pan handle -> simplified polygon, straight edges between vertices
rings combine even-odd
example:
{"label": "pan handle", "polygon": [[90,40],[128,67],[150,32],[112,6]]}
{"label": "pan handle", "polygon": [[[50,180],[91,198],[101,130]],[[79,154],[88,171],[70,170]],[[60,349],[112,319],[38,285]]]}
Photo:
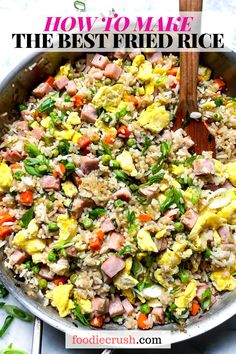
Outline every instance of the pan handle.
{"label": "pan handle", "polygon": [[41,354],[42,335],[43,322],[39,319],[40,318],[35,317],[34,325],[33,336],[32,343],[32,347],[31,354]]}

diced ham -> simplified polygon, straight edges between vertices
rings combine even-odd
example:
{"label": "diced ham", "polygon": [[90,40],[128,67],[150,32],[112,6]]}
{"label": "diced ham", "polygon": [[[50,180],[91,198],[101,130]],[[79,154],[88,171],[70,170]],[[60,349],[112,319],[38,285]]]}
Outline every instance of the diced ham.
{"label": "diced ham", "polygon": [[129,52],[129,57],[132,61],[136,56],[141,55],[141,51],[137,49],[138,50],[135,50],[130,53]]}
{"label": "diced ham", "polygon": [[221,238],[223,244],[225,244],[229,243],[230,235],[231,237],[230,229],[228,225],[227,225],[220,227],[218,230],[218,232]]}
{"label": "diced ham", "polygon": [[28,131],[29,127],[28,125],[28,121],[22,120],[24,121],[19,121],[17,124],[17,129],[23,131]]}
{"label": "diced ham", "polygon": [[111,256],[102,264],[101,268],[104,273],[109,277],[112,278],[122,270],[125,266],[125,262],[119,257],[115,256]]}
{"label": "diced ham", "polygon": [[123,245],[125,240],[123,235],[119,233],[114,232],[109,236],[107,237],[104,243],[104,247],[108,249],[112,249],[118,251],[122,248]]}
{"label": "diced ham", "polygon": [[92,304],[92,310],[95,314],[96,316],[99,315],[105,314],[106,311],[107,299],[99,297],[95,297],[94,299],[93,297]]}
{"label": "diced ham", "polygon": [[67,255],[70,257],[77,257],[78,252],[76,248],[73,246],[71,246],[67,248]]}
{"label": "diced ham", "polygon": [[120,199],[125,201],[128,202],[132,199],[132,196],[129,190],[130,189],[123,187],[125,188],[122,188],[113,194],[113,198],[116,199]]}
{"label": "diced ham", "polygon": [[103,70],[104,70],[106,66],[109,62],[109,61],[108,57],[104,56],[100,54],[96,54],[93,59],[91,63],[91,65]]}
{"label": "diced ham", "polygon": [[97,80],[101,80],[103,77],[104,71],[100,69],[93,67],[89,70],[89,73],[93,78]]}
{"label": "diced ham", "polygon": [[148,53],[146,54],[147,58],[147,60],[151,62],[154,66],[155,65],[162,60],[162,53],[160,52],[155,52],[153,53]]}
{"label": "diced ham", "polygon": [[154,319],[154,323],[157,324],[164,324],[165,321],[164,310],[162,307],[156,307],[155,309],[154,307],[151,313],[153,315]]}
{"label": "diced ham", "polygon": [[39,272],[39,275],[45,279],[49,281],[52,281],[54,277],[54,273],[50,270],[48,266],[42,266]]}
{"label": "diced ham", "polygon": [[167,239],[166,238],[162,238],[161,241],[160,251],[162,251],[166,250],[168,243]]}
{"label": "diced ham", "polygon": [[25,261],[26,257],[26,253],[23,251],[19,250],[15,250],[11,255],[10,258],[13,265],[17,264],[18,265],[22,264]]}
{"label": "diced ham", "polygon": [[109,315],[112,317],[116,316],[121,315],[124,313],[124,309],[122,305],[122,303],[119,297],[117,296],[114,297],[114,298],[110,300],[109,305]]}
{"label": "diced ham", "polygon": [[99,161],[99,159],[97,158],[91,158],[87,156],[81,156],[80,161],[80,167],[83,173],[85,174],[89,174],[91,171],[96,170],[98,169]]}
{"label": "diced ham", "polygon": [[91,66],[92,61],[95,56],[95,54],[91,53],[87,53],[86,56],[86,66]]}
{"label": "diced ham", "polygon": [[86,198],[86,199],[75,198],[72,205],[72,212],[75,214],[76,218],[80,218],[85,208],[89,207],[93,207],[94,205],[94,201],[90,199]]}
{"label": "diced ham", "polygon": [[69,80],[67,76],[65,75],[64,75],[60,77],[54,81],[54,86],[57,90],[61,90],[66,87],[69,82]]}
{"label": "diced ham", "polygon": [[155,197],[155,196],[157,193],[157,188],[153,186],[150,186],[146,187],[140,188],[140,191],[141,193],[149,198],[151,198]]}
{"label": "diced ham", "polygon": [[170,140],[171,142],[172,138],[171,131],[167,129],[163,132],[163,133],[161,137],[161,140]]}
{"label": "diced ham", "polygon": [[119,59],[124,59],[126,57],[127,53],[120,49],[117,49],[114,53],[114,58]]}
{"label": "diced ham", "polygon": [[124,299],[122,302],[122,305],[125,310],[125,312],[129,315],[130,315],[134,312],[134,308],[131,303],[130,303],[128,299]]}
{"label": "diced ham", "polygon": [[45,83],[42,83],[33,90],[32,94],[37,98],[41,98],[43,97],[50,92],[54,90],[52,88],[47,82],[43,82]]}
{"label": "diced ham", "polygon": [[207,184],[206,183],[203,187],[204,190],[208,190],[215,191],[220,188],[221,188],[221,186],[211,183]]}
{"label": "diced ham", "polygon": [[81,119],[84,120],[89,123],[94,123],[98,117],[96,108],[91,105],[84,105],[82,110],[81,113]]}
{"label": "diced ham", "polygon": [[181,221],[188,229],[192,229],[196,222],[199,216],[194,210],[191,209],[189,210],[181,217]]}
{"label": "diced ham", "polygon": [[24,120],[29,114],[30,116],[30,112],[28,110],[25,110],[21,111],[21,116]]}
{"label": "diced ham", "polygon": [[41,128],[37,128],[33,129],[31,133],[34,138],[38,140],[39,140],[45,136],[45,133],[43,129]]}
{"label": "diced ham", "polygon": [[105,68],[105,73],[104,71],[105,76],[113,80],[118,80],[122,72],[122,70],[117,64],[113,63],[109,63]]}
{"label": "diced ham", "polygon": [[227,180],[226,181],[221,187],[222,188],[230,189],[234,188],[232,184]]}
{"label": "diced ham", "polygon": [[7,151],[2,153],[2,155],[4,159],[6,162],[15,163],[20,161],[24,159],[24,157],[16,150],[7,150]]}
{"label": "diced ham", "polygon": [[201,158],[203,159],[198,159],[193,162],[194,172],[195,175],[197,176],[213,174],[215,173],[215,168],[214,161],[210,159],[206,158]]}
{"label": "diced ham", "polygon": [[202,285],[200,285],[197,289],[196,296],[196,298],[200,303],[202,299],[202,295],[207,288],[208,290],[209,286],[206,284]]}
{"label": "diced ham", "polygon": [[48,190],[52,190],[59,191],[60,189],[60,181],[59,179],[54,177],[55,176],[43,176],[41,180],[41,185],[43,189]]}
{"label": "diced ham", "polygon": [[78,90],[74,81],[75,80],[70,80],[67,85],[66,88],[67,94],[71,96],[77,95],[76,94]]}
{"label": "diced ham", "polygon": [[115,227],[113,223],[110,219],[109,220],[108,218],[104,220],[101,225],[100,228],[104,233],[107,233],[111,231],[115,230]]}

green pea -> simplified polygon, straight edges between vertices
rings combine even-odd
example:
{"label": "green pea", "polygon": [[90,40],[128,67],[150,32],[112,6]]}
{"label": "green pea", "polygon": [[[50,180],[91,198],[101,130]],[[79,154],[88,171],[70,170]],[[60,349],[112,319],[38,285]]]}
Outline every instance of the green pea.
{"label": "green pea", "polygon": [[27,108],[28,107],[22,104],[19,105],[19,110],[22,111],[26,110]]}
{"label": "green pea", "polygon": [[71,97],[67,94],[65,94],[64,99],[65,102],[70,102],[71,101]]}
{"label": "green pea", "polygon": [[44,172],[47,171],[47,166],[45,165],[40,165],[38,168],[38,169],[40,172]]}
{"label": "green pea", "polygon": [[104,151],[102,149],[98,149],[97,152],[98,156],[103,156],[104,155]]}
{"label": "green pea", "polygon": [[183,224],[180,222],[176,222],[174,225],[175,231],[179,232],[183,232],[185,228]]}
{"label": "green pea", "polygon": [[56,222],[49,222],[48,225],[48,230],[51,231],[58,231],[59,229],[59,228]]}
{"label": "green pea", "polygon": [[211,119],[214,121],[218,122],[222,120],[223,118],[221,114],[217,113],[215,113]]}
{"label": "green pea", "polygon": [[120,168],[120,163],[116,160],[111,160],[109,164],[112,169],[116,169]]}
{"label": "green pea", "polygon": [[76,263],[71,263],[70,265],[70,269],[73,270],[77,269],[77,267],[78,267]]}
{"label": "green pea", "polygon": [[75,167],[74,163],[70,162],[65,165],[65,166],[68,171],[73,172],[75,171]]}
{"label": "green pea", "polygon": [[72,274],[70,277],[70,281],[72,284],[76,284],[75,283],[78,277],[76,274]]}
{"label": "green pea", "polygon": [[119,208],[123,207],[124,203],[122,200],[118,199],[117,200],[116,199],[114,203],[115,207]]}
{"label": "green pea", "polygon": [[38,282],[38,287],[41,289],[46,289],[47,288],[47,284],[48,284],[46,279],[40,279]]}
{"label": "green pea", "polygon": [[138,185],[134,184],[131,184],[129,187],[132,192],[133,190],[133,192],[138,190],[139,189]]}
{"label": "green pea", "polygon": [[109,165],[110,159],[111,161],[111,156],[107,154],[106,154],[102,156],[102,160],[101,160],[103,165]]}
{"label": "green pea", "polygon": [[126,143],[126,144],[128,147],[132,147],[132,146],[136,145],[136,141],[133,139],[129,138]]}
{"label": "green pea", "polygon": [[140,306],[140,312],[144,313],[145,314],[151,313],[150,312],[151,310],[149,305],[148,304],[144,304]]}
{"label": "green pea", "polygon": [[194,185],[193,184],[193,179],[192,178],[188,176],[187,179],[187,184],[190,186]]}
{"label": "green pea", "polygon": [[106,78],[104,81],[105,85],[107,85],[111,84],[112,80],[110,78]]}
{"label": "green pea", "polygon": [[41,268],[39,264],[34,264],[36,265],[33,265],[31,270],[35,273],[37,273],[38,274]]}
{"label": "green pea", "polygon": [[59,153],[58,149],[54,149],[53,152],[53,156],[56,157],[60,154]]}
{"label": "green pea", "polygon": [[48,260],[51,262],[56,262],[57,258],[57,256],[55,252],[50,252],[48,255]]}
{"label": "green pea", "polygon": [[152,255],[147,255],[145,258],[145,264],[147,268],[150,268],[152,265],[154,261],[154,259]]}
{"label": "green pea", "polygon": [[33,261],[29,260],[25,262],[25,267],[29,270],[30,270],[32,266],[32,262]]}
{"label": "green pea", "polygon": [[89,218],[86,217],[82,219],[82,222],[84,229],[91,229],[93,226],[93,220]]}

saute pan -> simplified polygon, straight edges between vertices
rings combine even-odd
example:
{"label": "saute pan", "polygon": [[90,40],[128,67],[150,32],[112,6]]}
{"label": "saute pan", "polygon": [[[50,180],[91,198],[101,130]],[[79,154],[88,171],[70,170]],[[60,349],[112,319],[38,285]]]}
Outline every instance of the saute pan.
{"label": "saute pan", "polygon": [[[16,109],[16,105],[28,97],[32,89],[49,76],[55,74],[59,66],[69,60],[73,61],[84,55],[81,53],[69,53],[47,52],[32,55],[17,66],[3,81],[0,85],[0,135],[8,132],[4,124],[13,122],[19,114]],[[0,250],[0,279],[5,285],[14,297],[32,313],[43,321],[63,332],[69,334],[76,328],[71,318],[60,318],[55,310],[50,307],[44,307],[37,293],[33,293],[31,289],[23,282],[15,278],[12,272],[4,267],[4,255],[3,250]],[[172,329],[171,342],[173,343],[188,339],[207,331],[222,323],[232,316],[236,314],[236,289],[235,291],[224,294],[210,310],[201,317],[191,319],[188,324],[186,332],[180,332],[174,324],[156,327],[156,329]],[[227,84],[229,96],[236,97],[236,54],[231,52],[225,53],[202,53],[201,58],[201,64],[206,65],[212,69],[214,77],[222,76]],[[118,329],[118,325],[110,324],[106,329]],[[81,324],[77,323],[78,328],[82,328]],[[27,295],[30,290],[31,296]]]}

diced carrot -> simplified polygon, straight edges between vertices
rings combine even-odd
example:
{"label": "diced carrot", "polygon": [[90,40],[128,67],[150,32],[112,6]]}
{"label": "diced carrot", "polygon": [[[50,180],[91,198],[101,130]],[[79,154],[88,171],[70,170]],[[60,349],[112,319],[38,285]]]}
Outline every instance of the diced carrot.
{"label": "diced carrot", "polygon": [[21,165],[19,164],[11,164],[10,166],[12,173],[16,173],[14,172],[21,170]]}
{"label": "diced carrot", "polygon": [[216,79],[212,81],[219,86],[219,90],[220,90],[224,89],[226,85],[224,81],[220,79]]}
{"label": "diced carrot", "polygon": [[89,146],[91,142],[90,138],[87,138],[89,137],[85,134],[83,135],[79,138],[78,143],[80,147],[81,148],[85,148]]}
{"label": "diced carrot", "polygon": [[192,316],[195,316],[199,313],[200,307],[199,303],[195,301],[193,301],[191,309],[191,312]]}
{"label": "diced carrot", "polygon": [[101,328],[103,325],[103,316],[95,316],[94,318],[90,320],[90,325],[94,327]]}
{"label": "diced carrot", "polygon": [[41,113],[36,110],[32,113],[32,114],[35,119],[39,122],[40,122],[42,117],[42,113]]}
{"label": "diced carrot", "polygon": [[123,125],[119,127],[117,131],[117,135],[122,138],[129,138],[129,137],[131,133],[131,131],[124,125]]}
{"label": "diced carrot", "polygon": [[59,177],[59,174],[57,170],[55,169],[53,169],[52,172],[54,177],[57,178]]}
{"label": "diced carrot", "polygon": [[176,67],[174,67],[172,68],[167,71],[168,75],[176,76],[177,74],[178,68]]}
{"label": "diced carrot", "polygon": [[7,226],[0,226],[0,239],[3,240],[7,237],[6,236],[10,235],[12,231],[11,227]]}
{"label": "diced carrot", "polygon": [[146,314],[142,313],[139,313],[139,315],[137,321],[138,328],[145,330],[150,328],[150,326],[148,322],[148,318]]}
{"label": "diced carrot", "polygon": [[141,222],[146,222],[151,220],[152,219],[151,215],[147,214],[140,214],[138,217]]}
{"label": "diced carrot", "polygon": [[139,102],[138,101],[137,97],[132,95],[130,96],[128,96],[127,99],[128,102],[132,102],[134,105],[138,105]]}
{"label": "diced carrot", "polygon": [[109,135],[105,135],[102,140],[107,144],[110,145],[114,144],[115,140],[115,135],[111,134],[107,134]]}
{"label": "diced carrot", "polygon": [[60,163],[59,162],[58,166],[60,173],[61,177],[62,176],[66,173],[66,168],[64,164]]}
{"label": "diced carrot", "polygon": [[90,237],[89,244],[91,250],[93,251],[97,251],[101,249],[102,244],[102,240],[104,237],[104,232],[102,231],[98,231]]}
{"label": "diced carrot", "polygon": [[33,202],[33,193],[30,191],[26,191],[21,193],[20,192],[19,198],[20,202],[25,205],[31,205]]}
{"label": "diced carrot", "polygon": [[75,173],[72,175],[73,180],[76,185],[76,186],[80,186],[82,182],[80,177]]}
{"label": "diced carrot", "polygon": [[68,278],[63,276],[58,278],[57,278],[53,280],[53,283],[57,286],[60,284],[64,284],[67,280]]}
{"label": "diced carrot", "polygon": [[1,211],[0,214],[0,225],[1,225],[6,222],[14,222],[16,220],[15,217],[11,216],[8,211]]}
{"label": "diced carrot", "polygon": [[49,76],[47,80],[45,82],[49,84],[51,86],[53,86],[53,84],[55,80],[52,76]]}
{"label": "diced carrot", "polygon": [[97,142],[99,139],[99,135],[97,133],[93,133],[91,137],[91,141],[93,142]]}
{"label": "diced carrot", "polygon": [[202,75],[198,75],[198,82],[202,81],[203,80],[203,76]]}
{"label": "diced carrot", "polygon": [[72,97],[72,101],[74,102],[75,107],[79,108],[80,107],[84,105],[84,99],[79,96],[80,95],[76,95]]}

